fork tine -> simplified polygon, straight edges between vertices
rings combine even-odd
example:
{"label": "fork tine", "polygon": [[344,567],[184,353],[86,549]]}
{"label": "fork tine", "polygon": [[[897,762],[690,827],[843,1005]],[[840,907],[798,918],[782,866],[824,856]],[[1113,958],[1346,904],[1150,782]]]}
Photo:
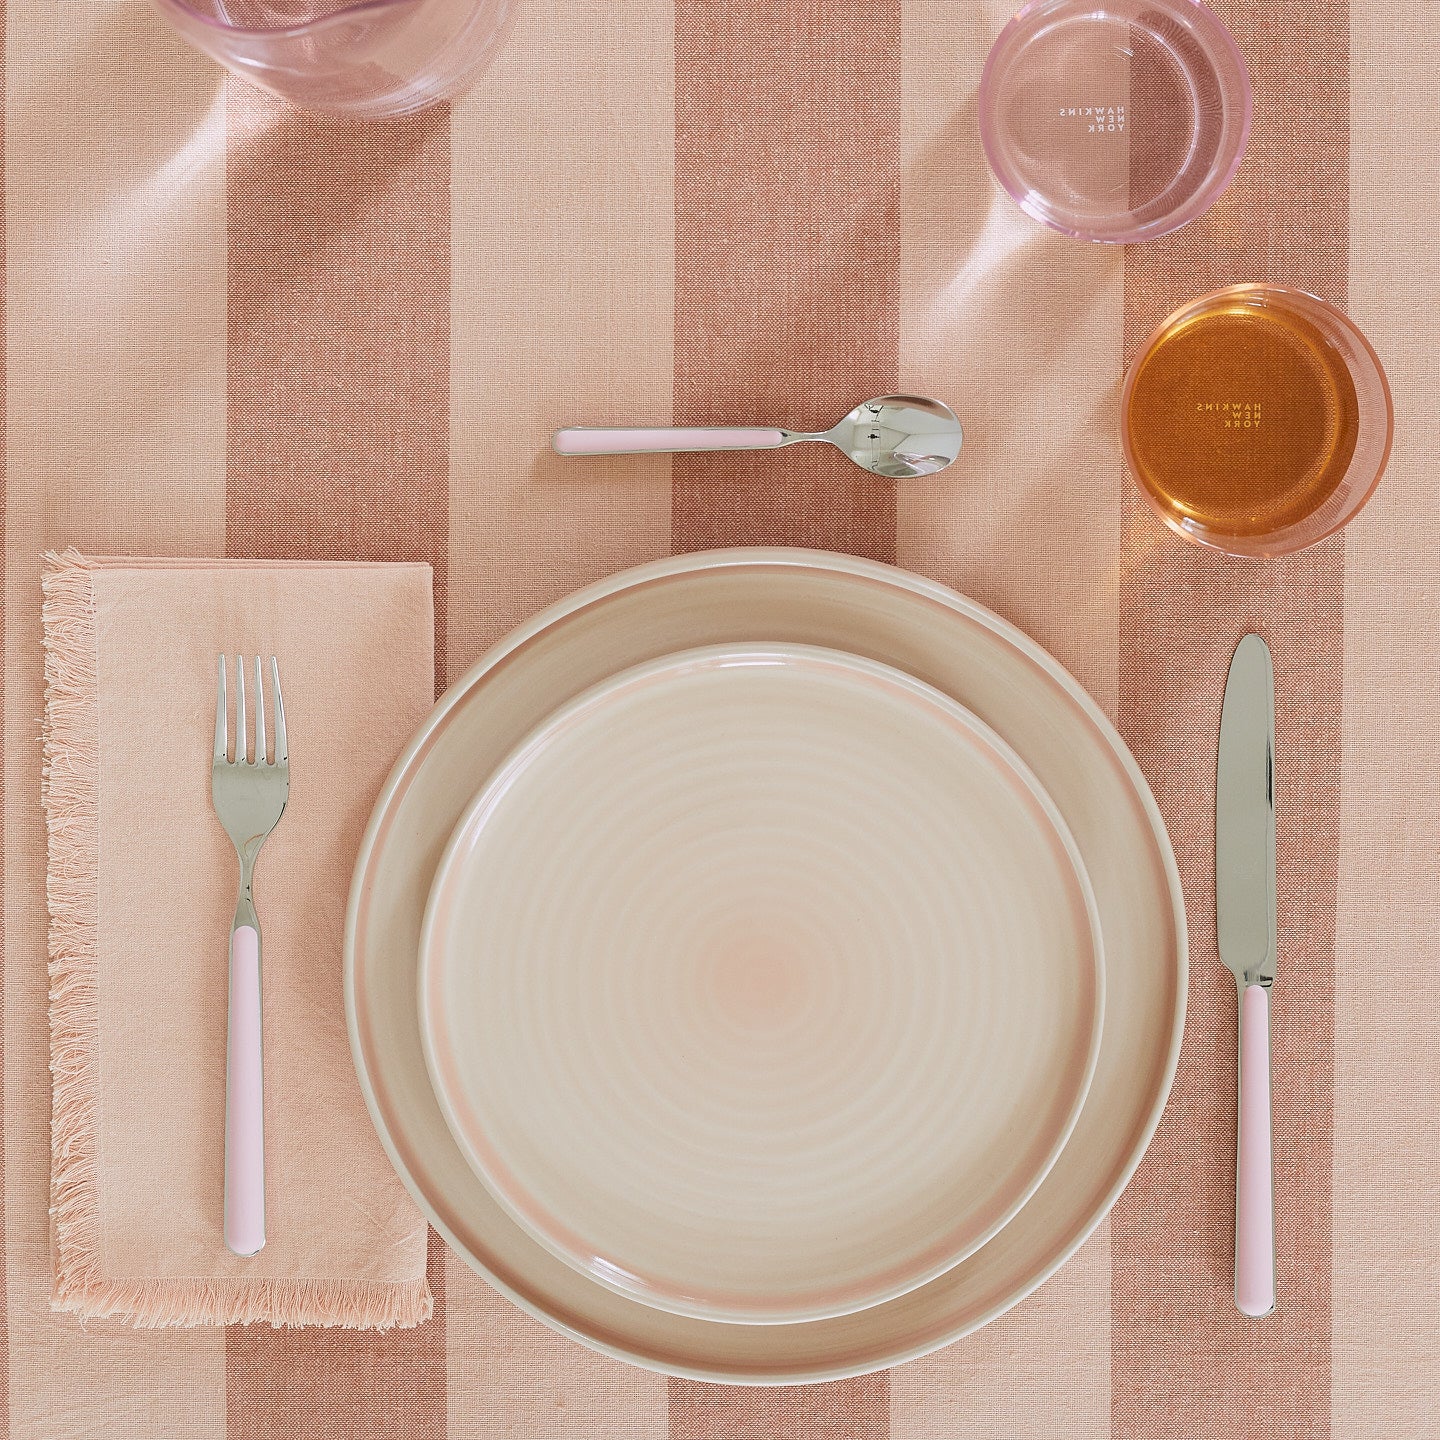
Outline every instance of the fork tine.
{"label": "fork tine", "polygon": [[273,689],[274,726],[275,734],[274,760],[276,764],[288,763],[288,749],[284,709],[277,660],[272,654],[270,661]]}
{"label": "fork tine", "polygon": [[266,736],[263,673],[261,660],[258,653],[255,660],[255,764],[260,765],[267,764],[268,752]]}
{"label": "fork tine", "polygon": [[247,735],[244,661],[243,656],[237,656],[237,735],[235,751],[235,760],[237,764],[246,762],[247,757]]}
{"label": "fork tine", "polygon": [[215,722],[214,761],[217,765],[228,762],[228,712],[226,688],[226,664],[225,655],[221,654],[218,661],[218,675],[217,706]]}

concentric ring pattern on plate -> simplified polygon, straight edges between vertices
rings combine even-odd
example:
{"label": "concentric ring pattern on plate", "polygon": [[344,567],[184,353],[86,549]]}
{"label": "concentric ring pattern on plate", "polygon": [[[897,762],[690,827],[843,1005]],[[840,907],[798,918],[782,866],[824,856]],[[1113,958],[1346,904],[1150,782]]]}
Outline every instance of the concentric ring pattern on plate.
{"label": "concentric ring pattern on plate", "polygon": [[943,1272],[994,1235],[1041,1182],[1078,1116],[1100,1041],[1102,977],[1097,919],[1077,851],[1053,805],[1008,746],[952,699],[893,668],[829,649],[775,645],[697,649],[627,670],[557,711],[499,767],[460,825],[435,879],[421,950],[420,1007],[430,1073],[455,1138],[505,1208],[552,1252],[605,1285],[679,1314],[770,1325],[836,1315],[894,1297]]}
{"label": "concentric ring pattern on plate", "polygon": [[[1182,895],[1163,822],[1140,772],[1110,722],[1063,667],[1017,628],[946,587],[885,565],[823,552],[754,548],[675,557],[622,573],[572,595],[507,636],[448,691],[399,760],[381,794],[359,853],[347,920],[345,980],[347,1015],[360,1082],[383,1145],[417,1203],[453,1250],[530,1315],[600,1351],[669,1373],[732,1383],[788,1384],[872,1371],[933,1350],[981,1327],[1030,1293],[1071,1256],[1114,1204],[1150,1143],[1173,1078],[1184,1020],[1187,961]],[[1106,990],[1101,1050],[1086,1103],[1062,1155],[1022,1210],[996,1237],[954,1268],[893,1301],[831,1319],[769,1326],[729,1324],[670,1314],[599,1285],[547,1251],[501,1207],[471,1168],[445,1123],[424,1062],[417,1005],[418,952],[424,908],[438,861],[469,802],[511,750],[556,708],[621,670],[689,647],[758,640],[824,645],[892,664],[953,697],[1001,734],[1038,776],[1077,840],[1093,889],[1104,943]]]}

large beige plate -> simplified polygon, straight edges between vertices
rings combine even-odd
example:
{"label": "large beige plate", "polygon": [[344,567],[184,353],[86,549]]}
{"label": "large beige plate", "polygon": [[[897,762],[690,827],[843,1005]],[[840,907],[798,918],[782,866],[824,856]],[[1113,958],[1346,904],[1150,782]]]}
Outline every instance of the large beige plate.
{"label": "large beige plate", "polygon": [[421,945],[420,1014],[427,1066],[452,1133],[497,1200],[545,1247],[601,1284],[682,1315],[765,1325],[819,1319],[890,1300],[937,1276],[979,1248],[1019,1211],[1058,1156],[1079,1114],[1101,1039],[1103,977],[1098,920],[1077,849],[1049,798],[1011,749],[952,698],[890,666],[825,648],[770,643],[700,647],[624,670],[553,713],[499,766],[461,821],[433,884]]}
{"label": "large beige plate", "polygon": [[[984,1325],[1035,1289],[1073,1253],[1113,1205],[1150,1142],[1173,1077],[1183,1027],[1187,964],[1182,896],[1163,822],[1140,772],[1114,729],[1065,669],[1014,627],[946,588],[891,568],[849,557],[793,550],[735,550],[672,558],[604,580],[551,608],[506,638],[447,693],[400,759],[381,796],[359,853],[347,924],[345,1001],[359,1077],[382,1142],[416,1200],[455,1251],[530,1314],[602,1351],[667,1372],[732,1383],[796,1383],[870,1371],[928,1352]],[[425,1069],[417,1008],[418,947],[425,902],[438,861],[463,811],[506,754],[555,708],[622,669],[693,645],[770,640],[829,646],[892,664],[949,694],[995,729],[1036,773],[1077,840],[1094,891],[1106,958],[1106,1008],[1100,1055],[1081,1117],[1057,1163],[1020,1213],[989,1243],[950,1271],[893,1301],[837,1318],[770,1327],[677,1317],[602,1287],[548,1252],[506,1214],[471,1169],[445,1123]]]}

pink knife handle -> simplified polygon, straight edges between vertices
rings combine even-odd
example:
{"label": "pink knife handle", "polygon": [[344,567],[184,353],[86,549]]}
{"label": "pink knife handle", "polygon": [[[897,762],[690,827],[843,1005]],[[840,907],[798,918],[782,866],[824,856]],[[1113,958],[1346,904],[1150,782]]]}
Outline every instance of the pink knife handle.
{"label": "pink knife handle", "polygon": [[605,428],[573,427],[555,431],[552,440],[553,449],[559,454],[573,456],[649,452],[697,451],[778,448],[785,440],[784,432],[774,428],[733,428],[711,427],[681,428]]}
{"label": "pink knife handle", "polygon": [[241,1256],[255,1255],[265,1245],[260,939],[257,929],[243,924],[232,932],[230,950],[226,1096],[224,1238],[229,1249]]}
{"label": "pink knife handle", "polygon": [[1274,1309],[1276,1296],[1275,1266],[1268,988],[1251,984],[1242,991],[1240,1019],[1239,1106],[1237,1152],[1235,1266],[1235,1303],[1240,1311],[1250,1317],[1266,1316]]}

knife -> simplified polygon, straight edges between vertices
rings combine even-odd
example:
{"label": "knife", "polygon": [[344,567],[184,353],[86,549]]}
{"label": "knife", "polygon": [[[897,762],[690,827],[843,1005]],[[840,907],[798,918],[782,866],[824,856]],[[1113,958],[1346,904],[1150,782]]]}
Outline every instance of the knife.
{"label": "knife", "polygon": [[1262,637],[1250,633],[1241,640],[1233,656],[1226,683],[1219,736],[1216,815],[1216,908],[1218,952],[1238,983],[1239,1051],[1234,1289],[1236,1307],[1249,1317],[1271,1314],[1276,1304],[1271,1106],[1269,998],[1275,974],[1277,945],[1276,912],[1274,770],[1274,690],[1271,652]]}

